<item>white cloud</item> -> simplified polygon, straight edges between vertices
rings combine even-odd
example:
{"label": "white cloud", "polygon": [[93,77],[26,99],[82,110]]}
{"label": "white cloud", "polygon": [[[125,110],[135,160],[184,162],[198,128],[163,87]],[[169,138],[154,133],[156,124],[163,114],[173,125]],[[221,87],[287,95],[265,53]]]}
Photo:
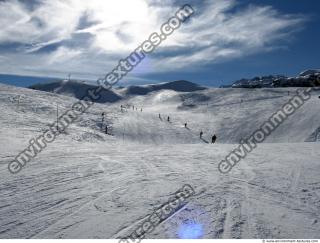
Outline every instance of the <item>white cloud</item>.
{"label": "white cloud", "polygon": [[[92,0],[88,1],[76,0],[38,0],[36,6],[29,7],[27,2],[12,0],[10,1],[0,1],[0,25],[4,26],[0,31],[0,46],[12,43],[19,44],[15,52],[2,54],[0,48],[0,54],[6,57],[6,61],[0,60],[0,73],[12,72],[14,64],[17,73],[32,74],[43,74],[57,76],[57,72],[64,73],[74,72],[80,75],[88,75],[93,78],[111,70],[120,57],[124,57],[136,48],[152,33],[159,30],[160,25],[174,14],[178,6],[173,6],[172,1],[146,0]],[[272,49],[277,46],[277,41],[289,38],[295,30],[305,21],[304,17],[296,15],[286,15],[278,12],[270,6],[256,6],[252,5],[235,11],[236,1],[215,0],[217,1],[205,1],[195,6],[196,14],[188,24],[184,26],[167,39],[148,60],[147,68],[143,68],[137,73],[150,72],[160,72],[200,66],[210,63],[216,63],[257,53]],[[59,46],[49,51],[44,51],[46,47],[52,47],[53,43]],[[82,20],[88,23],[79,27]]]}
{"label": "white cloud", "polygon": [[80,58],[80,57],[83,52],[82,50],[78,49],[72,49],[68,48],[61,46],[63,47],[59,47],[50,57],[48,61],[49,61],[49,64],[60,63],[68,62],[68,61],[76,58]]}

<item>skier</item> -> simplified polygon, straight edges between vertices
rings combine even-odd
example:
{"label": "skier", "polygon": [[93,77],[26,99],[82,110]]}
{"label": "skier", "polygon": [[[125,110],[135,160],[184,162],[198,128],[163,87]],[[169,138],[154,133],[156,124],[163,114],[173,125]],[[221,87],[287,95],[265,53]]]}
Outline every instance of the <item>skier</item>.
{"label": "skier", "polygon": [[202,129],[200,132],[200,139],[202,139],[203,133]]}
{"label": "skier", "polygon": [[109,135],[108,134],[108,127],[106,126],[105,130],[105,134]]}
{"label": "skier", "polygon": [[142,107],[141,109],[141,113],[143,111]]}
{"label": "skier", "polygon": [[187,123],[184,124],[185,128],[187,128]]}
{"label": "skier", "polygon": [[215,134],[212,136],[212,142],[210,143],[214,144],[215,143],[217,138]]}
{"label": "skier", "polygon": [[104,111],[103,113],[102,111],[102,116],[101,127],[101,131],[103,131],[103,126],[105,115]]}
{"label": "skier", "polygon": [[159,112],[159,119],[162,120],[161,118],[161,114]]}
{"label": "skier", "polygon": [[170,122],[170,117],[168,115],[167,121]]}

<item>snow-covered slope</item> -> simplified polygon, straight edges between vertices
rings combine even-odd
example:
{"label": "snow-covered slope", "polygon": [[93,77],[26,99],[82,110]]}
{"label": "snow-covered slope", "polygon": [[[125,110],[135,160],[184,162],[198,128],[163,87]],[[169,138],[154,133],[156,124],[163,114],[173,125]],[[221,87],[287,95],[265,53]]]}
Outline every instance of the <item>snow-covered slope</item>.
{"label": "snow-covered slope", "polygon": [[[283,124],[262,144],[242,161],[227,176],[218,172],[217,165],[236,145],[241,138],[247,136],[283,105],[295,92],[294,88],[274,89],[211,89],[188,92],[179,92],[167,89],[150,92],[145,95],[130,95],[116,102],[95,105],[34,159],[30,161],[20,173],[13,175],[8,172],[7,165],[18,153],[28,145],[28,140],[41,134],[56,118],[57,103],[60,114],[71,106],[76,98],[41,91],[0,85],[0,136],[0,192],[0,238],[110,238],[126,236],[157,207],[163,204],[184,184],[191,184],[196,193],[180,210],[149,233],[147,238],[181,238],[193,236],[203,238],[319,238],[320,183],[319,143],[304,143],[319,132],[320,109],[318,93],[312,93],[313,98]],[[104,134],[101,130],[101,112],[106,114],[105,122],[114,136]],[[214,132],[219,136],[216,145],[206,143]],[[201,128],[204,132],[204,140],[198,139]],[[197,234],[190,234],[190,227],[196,227]],[[121,111],[121,105],[128,108]],[[165,119],[170,115],[170,123]]]}
{"label": "snow-covered slope", "polygon": [[[135,96],[124,102],[139,107],[143,107],[144,112],[140,114],[135,114],[136,118],[128,114],[125,119],[126,127],[126,132],[135,133],[133,137],[137,138],[141,141],[145,141],[144,134],[154,134],[153,140],[160,142],[165,135],[158,129],[170,129],[180,130],[183,134],[188,133],[197,139],[191,140],[180,138],[177,134],[173,134],[173,140],[164,140],[165,144],[171,141],[173,143],[197,143],[205,142],[198,139],[199,133],[202,129],[205,141],[210,141],[210,137],[215,133],[218,137],[218,143],[238,143],[240,139],[248,136],[261,126],[271,115],[282,107],[297,91],[293,88],[285,88],[281,89],[210,89],[201,91],[186,93],[182,93],[171,91],[164,91],[152,93],[146,96]],[[305,142],[310,136],[320,125],[318,122],[320,109],[319,103],[318,94],[314,93],[311,99],[287,121],[272,134],[267,138],[266,142]],[[169,115],[171,121],[170,123],[160,121],[158,117],[159,112],[165,121]],[[183,128],[185,123],[188,123],[188,129]],[[119,124],[120,128],[123,126]]]}

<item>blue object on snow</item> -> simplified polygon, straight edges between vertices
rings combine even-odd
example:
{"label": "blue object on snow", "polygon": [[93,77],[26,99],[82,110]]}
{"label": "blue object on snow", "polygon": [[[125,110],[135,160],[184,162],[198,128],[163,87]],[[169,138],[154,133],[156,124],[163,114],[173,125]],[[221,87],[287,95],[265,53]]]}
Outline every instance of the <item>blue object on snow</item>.
{"label": "blue object on snow", "polygon": [[195,223],[192,223],[188,224],[182,224],[179,228],[178,234],[180,239],[200,239],[203,234],[203,232],[202,225]]}

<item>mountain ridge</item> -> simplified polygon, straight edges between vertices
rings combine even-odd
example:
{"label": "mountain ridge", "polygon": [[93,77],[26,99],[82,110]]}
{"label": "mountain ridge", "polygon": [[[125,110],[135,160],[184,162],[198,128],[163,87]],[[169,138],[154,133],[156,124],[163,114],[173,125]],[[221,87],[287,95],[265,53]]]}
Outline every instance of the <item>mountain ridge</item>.
{"label": "mountain ridge", "polygon": [[234,88],[267,88],[290,87],[307,87],[320,86],[320,69],[311,69],[304,71],[294,77],[287,77],[283,75],[275,75],[261,76],[255,77],[251,79],[241,79],[235,82],[229,87]]}
{"label": "mountain ridge", "polygon": [[[105,90],[101,91],[101,97],[98,101],[98,103],[115,102],[120,100],[126,97],[134,95],[146,95],[152,92],[164,90],[170,90],[178,92],[190,92],[203,90],[208,89],[199,85],[188,81],[182,80],[178,80],[176,81],[159,83],[157,84],[152,84],[135,86],[123,87],[118,87],[117,89]],[[85,96],[88,89],[93,89],[98,86],[95,84],[90,84],[86,82],[82,81],[72,80],[61,80],[52,82],[36,84],[28,87],[31,89],[65,95],[76,98],[80,99]]]}

